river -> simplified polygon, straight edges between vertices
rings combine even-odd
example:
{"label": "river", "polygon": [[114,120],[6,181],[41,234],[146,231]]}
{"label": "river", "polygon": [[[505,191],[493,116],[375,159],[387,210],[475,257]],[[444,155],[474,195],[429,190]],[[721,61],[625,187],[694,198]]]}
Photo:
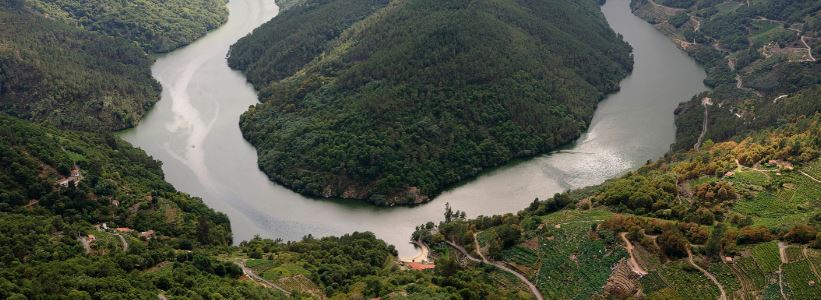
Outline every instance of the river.
{"label": "river", "polygon": [[380,238],[396,246],[402,256],[413,256],[415,250],[408,240],[415,226],[430,221],[441,220],[446,202],[472,216],[515,212],[525,207],[536,197],[543,199],[561,191],[597,184],[641,165],[648,160],[663,156],[674,139],[673,111],[677,104],[706,89],[702,82],[706,75],[700,67],[666,37],[630,12],[627,0],[610,0],[601,8],[613,29],[634,47],[635,64],[632,74],[620,83],[621,90],[601,101],[587,132],[565,150],[541,156],[490,171],[471,181],[445,192],[429,203],[413,207],[375,207],[353,201],[314,199],[302,196],[272,182],[258,169],[255,149],[242,138],[238,123],[240,114],[258,101],[253,89],[241,74],[228,68],[225,57],[230,45],[276,15],[278,10],[271,0],[232,0],[228,5],[230,16],[227,23],[191,45],[160,57],[152,68],[153,75],[163,86],[162,98],[136,128],[122,132],[120,136],[162,162],[166,180],[180,190],[202,198],[207,205],[228,215],[231,221],[235,242],[258,236],[294,240],[310,233],[315,236],[338,235],[355,231],[372,231]]}

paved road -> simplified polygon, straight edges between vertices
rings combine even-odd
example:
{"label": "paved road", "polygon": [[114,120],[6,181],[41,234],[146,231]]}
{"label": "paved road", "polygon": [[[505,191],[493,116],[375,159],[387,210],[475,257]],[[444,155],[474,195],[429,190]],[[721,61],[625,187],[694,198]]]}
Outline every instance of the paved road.
{"label": "paved road", "polygon": [[491,261],[483,261],[472,256],[462,247],[456,244],[449,241],[446,241],[449,245],[456,249],[464,255],[470,260],[476,262],[483,263],[487,263],[514,275],[527,285],[536,299],[540,300],[544,300],[538,288],[523,275],[507,267],[500,263]]}

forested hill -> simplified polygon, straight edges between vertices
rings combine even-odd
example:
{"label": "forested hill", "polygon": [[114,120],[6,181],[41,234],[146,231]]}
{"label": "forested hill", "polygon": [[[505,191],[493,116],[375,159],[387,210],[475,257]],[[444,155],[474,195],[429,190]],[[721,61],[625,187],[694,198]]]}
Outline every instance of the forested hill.
{"label": "forested hill", "polygon": [[[301,193],[320,196],[362,199],[379,204],[422,203],[445,188],[512,159],[540,154],[575,139],[586,127],[600,98],[615,90],[632,65],[629,46],[609,28],[595,1],[522,1],[502,0],[465,1],[395,0],[348,28],[350,18],[360,16],[352,10],[371,9],[384,1],[310,1],[287,11],[234,46],[230,60],[233,66],[241,67],[260,91],[263,102],[244,114],[240,123],[245,137],[258,148],[261,168],[273,179]],[[309,33],[327,33],[304,46],[295,46],[285,41]],[[295,56],[310,62],[289,74],[277,74],[278,70],[294,70],[293,64],[276,56]],[[324,9],[341,3],[349,4],[339,9]]]}
{"label": "forested hill", "polygon": [[222,0],[188,1],[123,1],[1,0],[0,6],[0,111],[17,117],[55,125],[62,128],[96,131],[110,131],[134,126],[160,96],[160,85],[151,78],[150,69],[153,59],[147,52],[159,52],[168,51],[191,42],[226,20],[227,11]]}
{"label": "forested hill", "polygon": [[153,60],[140,49],[127,41],[84,30],[30,13],[24,9],[0,5],[0,41],[0,110],[23,119],[50,123],[63,128],[99,131],[113,130],[133,126],[154,102],[159,100],[160,86],[151,78],[150,69]]}
{"label": "forested hill", "polygon": [[[453,264],[444,266],[437,273],[412,271],[398,265],[395,248],[369,233],[355,233],[318,239],[308,236],[296,242],[255,238],[236,247],[229,245],[232,241],[228,217],[207,207],[200,199],[178,192],[163,179],[160,163],[111,134],[65,131],[0,114],[0,229],[0,299],[307,299],[366,299],[402,295],[419,298],[443,299],[461,295],[471,299],[491,295],[500,299],[523,299],[515,281],[496,272],[476,268],[462,269]],[[244,276],[243,266],[261,279]],[[291,294],[291,298],[273,286],[270,282]]]}
{"label": "forested hill", "polygon": [[88,30],[102,33],[111,36],[124,38],[135,42],[148,52],[167,52],[188,44],[225,22],[228,15],[224,0],[135,0],[128,1],[96,0],[77,1],[73,0],[24,0],[25,4],[32,10],[54,19]]}
{"label": "forested hill", "polygon": [[343,31],[387,4],[387,0],[364,1],[360,0],[321,0],[311,1],[312,5],[301,5],[301,1],[293,0],[289,1],[277,1],[278,5],[284,6],[278,16],[254,30],[253,34],[242,39],[230,48],[229,65],[235,69],[243,70],[248,80],[259,88],[292,75],[320,54],[332,47],[332,43]]}

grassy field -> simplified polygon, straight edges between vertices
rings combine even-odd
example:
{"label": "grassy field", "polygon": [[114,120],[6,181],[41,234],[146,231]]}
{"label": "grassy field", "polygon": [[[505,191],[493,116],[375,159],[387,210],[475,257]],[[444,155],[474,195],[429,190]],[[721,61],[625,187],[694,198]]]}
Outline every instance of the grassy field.
{"label": "grassy field", "polygon": [[607,210],[599,208],[588,210],[563,210],[540,217],[542,222],[548,225],[552,225],[571,222],[589,222],[597,220],[605,220],[614,214]]}
{"label": "grassy field", "polygon": [[794,34],[789,30],[784,28],[780,23],[763,20],[753,20],[751,28],[751,34],[749,37],[750,41],[755,45],[760,45],[768,43],[775,40],[780,36]]}

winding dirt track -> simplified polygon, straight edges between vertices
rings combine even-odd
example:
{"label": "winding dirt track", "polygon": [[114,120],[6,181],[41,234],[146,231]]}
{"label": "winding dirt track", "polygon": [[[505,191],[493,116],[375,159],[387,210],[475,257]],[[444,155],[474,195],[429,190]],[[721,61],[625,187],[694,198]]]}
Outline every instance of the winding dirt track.
{"label": "winding dirt track", "polygon": [[722,284],[717,280],[715,276],[704,269],[695,263],[690,249],[691,248],[687,247],[688,261],[692,266],[699,270],[719,288],[720,293],[719,300],[728,300],[726,293]]}
{"label": "winding dirt track", "polygon": [[695,150],[698,151],[706,135],[708,127],[708,122],[709,112],[708,106],[712,105],[710,98],[704,97],[706,98],[702,99],[701,103],[704,109],[704,112],[702,130],[694,147]]}
{"label": "winding dirt track", "polygon": [[476,252],[484,262],[488,262],[488,260],[481,251],[481,248],[479,243],[478,242],[477,236],[478,232],[473,234],[473,239],[476,251]]}
{"label": "winding dirt track", "polygon": [[125,239],[122,235],[118,234],[113,234],[115,235],[119,238],[123,246],[123,252],[128,252],[129,246],[128,242]]}
{"label": "winding dirt track", "polygon": [[467,258],[472,261],[480,263],[484,263],[492,265],[502,270],[512,274],[518,278],[527,285],[536,299],[540,300],[544,300],[544,299],[537,287],[531,282],[523,275],[507,267],[500,263],[492,261],[486,261],[478,259],[472,256],[462,247],[450,241],[446,241],[446,243],[460,252]]}
{"label": "winding dirt track", "polygon": [[813,62],[817,60],[813,57],[812,51],[812,49],[809,45],[805,40],[806,37],[802,35],[800,41],[804,44],[807,49],[809,59]]}
{"label": "winding dirt track", "polygon": [[261,284],[266,287],[276,289],[288,296],[290,296],[291,293],[283,288],[259,276],[253,272],[250,268],[246,267],[244,259],[243,261],[235,262],[236,266],[237,265],[242,269],[243,273],[253,280]]}
{"label": "winding dirt track", "polygon": [[802,249],[802,254],[805,260],[807,260],[807,261],[810,266],[812,271],[816,277],[817,279],[821,280],[821,275],[820,277],[814,264],[809,258],[808,253],[807,255],[808,250],[807,246],[804,246]]}
{"label": "winding dirt track", "polygon": [[821,180],[819,180],[810,175],[805,172],[801,170],[798,170],[798,172],[807,177],[811,179],[816,182],[821,183]]}
{"label": "winding dirt track", "polygon": [[628,263],[632,271],[640,276],[643,276],[648,274],[639,264],[634,255],[633,248],[634,250],[633,244],[627,239],[625,231],[618,234],[624,243],[625,243],[625,247],[629,255]]}

